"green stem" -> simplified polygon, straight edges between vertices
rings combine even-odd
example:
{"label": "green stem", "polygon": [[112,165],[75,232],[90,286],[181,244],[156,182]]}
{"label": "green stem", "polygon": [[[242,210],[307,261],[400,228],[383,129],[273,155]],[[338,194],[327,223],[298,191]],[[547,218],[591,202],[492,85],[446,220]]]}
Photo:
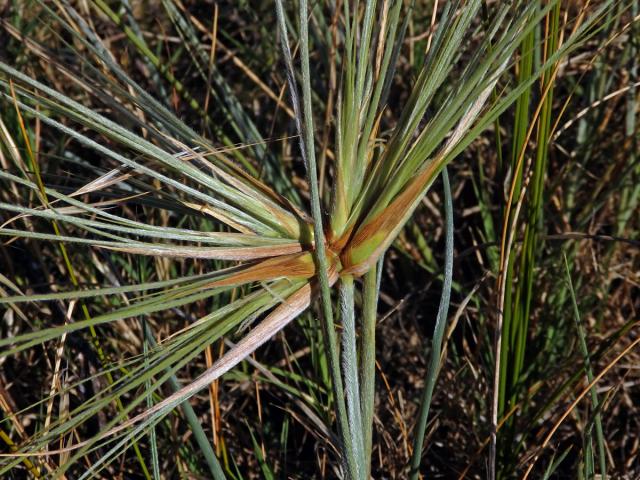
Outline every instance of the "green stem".
{"label": "green stem", "polygon": [[[220,463],[214,452],[209,439],[203,429],[201,423],[189,401],[185,400],[180,406],[190,427],[195,439],[205,458],[210,471],[214,480],[227,480]],[[144,333],[145,337],[145,341],[149,343],[153,349],[158,345],[148,324],[144,324],[145,329]],[[175,374],[171,374],[167,380],[171,388],[175,392],[180,391],[183,387],[177,378]]]}
{"label": "green stem", "polygon": [[303,113],[301,113],[299,99],[288,38],[282,0],[276,0],[276,10],[281,37],[281,44],[287,69],[287,77],[292,104],[295,114],[296,126],[301,138],[300,147],[307,171],[311,196],[311,207],[314,224],[315,247],[314,256],[316,262],[321,295],[323,338],[328,357],[336,406],[336,410],[342,444],[342,452],[348,479],[357,480],[357,463],[350,434],[340,367],[337,336],[334,325],[329,276],[322,217],[314,146],[310,80],[307,7],[306,0],[300,1],[300,51],[302,66]]}
{"label": "green stem", "polygon": [[343,368],[345,380],[346,406],[348,415],[350,434],[353,441],[353,449],[356,460],[357,474],[358,478],[365,478],[363,428],[360,401],[356,339],[354,292],[354,281],[352,275],[346,275],[341,278],[339,290],[340,294],[340,310],[343,327],[342,338],[342,350]]}
{"label": "green stem", "polygon": [[[582,325],[572,280],[566,255],[563,252],[563,255],[569,291],[571,297],[574,314],[574,318],[578,332],[579,342],[584,361],[586,374],[588,382],[592,383],[594,378],[589,351],[586,341],[586,334]],[[593,409],[596,412],[594,420],[596,431],[596,436],[598,447],[598,456],[601,478],[607,478],[606,471],[606,456],[604,435],[601,418],[599,401],[595,384],[590,391]]]}
{"label": "green stem", "polygon": [[442,171],[442,177],[444,185],[446,238],[445,257],[444,282],[431,347],[430,358],[421,399],[413,446],[413,452],[411,460],[410,476],[411,480],[418,480],[425,433],[432,396],[439,370],[442,342],[444,336],[452,283],[453,257],[453,219],[451,190],[446,166]]}
{"label": "green stem", "polygon": [[373,422],[375,395],[375,357],[376,353],[375,346],[375,331],[377,319],[377,308],[379,293],[379,273],[382,269],[383,257],[364,275],[364,302],[362,314],[362,333],[361,356],[361,399],[362,423],[365,463],[365,473],[369,473],[371,469]]}
{"label": "green stem", "polygon": [[[158,480],[161,478],[160,473],[158,450],[156,429],[155,425],[151,425],[149,431],[149,439],[151,454],[151,459],[153,475],[154,480]],[[152,383],[149,378],[145,383],[145,390],[147,393],[147,408],[153,408],[153,396]],[[143,339],[143,351],[145,368],[148,368],[149,364],[149,347],[150,343],[148,338],[145,335]],[[148,327],[148,326],[145,318],[141,316],[141,325],[144,333]]]}

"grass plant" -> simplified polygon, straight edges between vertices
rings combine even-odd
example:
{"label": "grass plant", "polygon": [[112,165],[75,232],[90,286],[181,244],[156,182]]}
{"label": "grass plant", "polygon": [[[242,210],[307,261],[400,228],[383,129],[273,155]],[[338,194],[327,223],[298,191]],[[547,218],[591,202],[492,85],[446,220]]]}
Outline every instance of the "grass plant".
{"label": "grass plant", "polygon": [[[0,275],[0,307],[5,309],[0,346],[0,362],[8,367],[0,380],[0,436],[8,448],[0,454],[0,477],[22,472],[37,478],[256,478],[299,478],[314,470],[318,477],[360,480],[385,476],[381,395],[387,392],[406,449],[393,468],[393,478],[416,478],[436,472],[467,471],[479,455],[486,459],[481,477],[506,478],[538,468],[546,479],[568,462],[570,448],[550,454],[535,467],[557,427],[539,444],[548,417],[572,388],[579,399],[581,373],[585,373],[593,400],[581,447],[586,479],[607,474],[605,402],[599,400],[594,383],[631,351],[627,337],[635,323],[616,324],[607,344],[592,351],[572,280],[579,249],[563,257],[568,281],[550,295],[538,296],[539,284],[549,288],[546,254],[555,248],[548,220],[550,202],[561,203],[551,172],[557,170],[558,97],[569,103],[582,83],[574,78],[571,62],[589,55],[593,76],[606,67],[607,48],[622,37],[634,39],[625,49],[629,86],[637,80],[638,4],[634,1],[578,2],[574,9],[557,0],[493,2],[466,0],[421,3],[396,0],[349,2],[276,1],[268,7],[161,0],[145,7],[159,14],[153,21],[140,14],[141,3],[126,1],[25,0],[5,8],[10,14],[1,20],[7,52],[0,52],[0,249],[8,269]],[[381,347],[391,340],[377,333],[401,308],[400,302],[379,316],[391,302],[384,285],[397,285],[400,270],[422,272],[417,289],[429,290],[424,273],[441,289],[436,313],[426,310],[419,355],[429,362],[418,372],[409,420],[380,365],[388,357]],[[480,447],[475,457],[464,447],[466,465],[436,466],[429,449],[440,421],[441,392],[457,376],[482,378],[483,388],[460,399],[474,405],[464,409]],[[457,263],[467,258],[455,245],[454,212],[468,191],[456,181],[477,174],[470,182],[480,219],[471,231],[489,243],[483,275],[497,279],[495,292],[469,287]],[[627,89],[623,137],[630,156],[619,164],[637,177],[637,98],[635,85]],[[615,237],[637,228],[638,188],[625,184],[615,216]],[[34,381],[52,386],[8,403],[4,392],[24,388],[19,366],[36,357]],[[582,371],[542,366],[534,346],[566,363],[571,338],[578,339]],[[441,251],[424,225],[430,209],[441,216]],[[488,187],[487,138],[496,152],[494,173],[505,188]],[[541,331],[547,299],[564,321]],[[588,215],[573,199],[566,201],[572,216],[578,226]],[[611,89],[605,76],[590,81],[599,99]],[[264,389],[287,400],[276,409],[263,399]],[[255,404],[257,424],[233,409]],[[257,356],[281,348],[280,361],[258,361]],[[597,148],[583,141],[577,151],[599,159]],[[447,166],[461,163],[471,171],[449,176]],[[609,248],[607,266],[621,255],[617,241]],[[598,371],[612,349],[624,352]],[[309,435],[322,448],[309,455]],[[440,176],[444,196],[430,189]],[[617,293],[610,280],[602,291]]]}

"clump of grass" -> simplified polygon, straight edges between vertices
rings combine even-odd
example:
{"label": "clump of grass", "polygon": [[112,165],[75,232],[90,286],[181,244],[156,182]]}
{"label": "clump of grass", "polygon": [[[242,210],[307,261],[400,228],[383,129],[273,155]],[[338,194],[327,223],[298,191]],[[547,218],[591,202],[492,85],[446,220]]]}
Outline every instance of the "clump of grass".
{"label": "clump of grass", "polygon": [[[280,107],[287,89],[296,149],[288,152],[303,161],[293,168],[266,146],[258,126],[201,42],[200,34],[216,45],[217,27],[209,31],[178,0],[160,2],[178,38],[178,53],[187,56],[205,90],[204,103],[160,51],[154,51],[126,1],[86,5],[57,0],[36,3],[40,17],[34,21],[71,56],[56,55],[29,29],[4,22],[7,34],[24,42],[25,53],[52,65],[50,83],[11,62],[0,61],[0,94],[4,105],[11,106],[19,135],[3,128],[2,143],[11,163],[3,160],[2,235],[10,245],[47,245],[41,259],[52,287],[36,294],[28,283],[1,278],[8,289],[0,298],[29,328],[0,338],[3,359],[47,350],[53,344],[62,352],[69,338],[83,338],[89,329],[96,353],[103,352],[109,328],[141,341],[140,348],[119,360],[101,355],[97,374],[71,381],[54,374],[56,388],[31,408],[55,401],[62,413],[43,422],[0,462],[0,473],[7,473],[21,463],[33,473],[84,478],[101,474],[130,448],[135,448],[139,470],[147,479],[163,475],[158,435],[182,410],[210,476],[242,478],[227,448],[218,442],[215,454],[188,400],[209,388],[319,301],[322,333],[312,347],[328,387],[305,385],[335,410],[337,437],[331,433],[332,414],[314,422],[335,449],[333,473],[353,480],[371,477],[374,442],[376,324],[385,252],[391,248],[442,171],[445,185],[446,257],[442,298],[428,352],[430,359],[409,463],[398,471],[419,478],[428,415],[442,361],[453,269],[453,201],[445,168],[517,102],[512,162],[513,188],[505,209],[500,277],[506,290],[504,330],[496,357],[493,427],[521,397],[541,221],[548,148],[552,124],[553,88],[559,64],[610,23],[611,1],[560,25],[561,2],[509,2],[488,8],[479,0],[434,5],[432,27],[425,49],[411,51],[416,75],[404,97],[393,92],[396,70],[416,6],[399,1],[307,5],[305,0],[291,8],[276,0],[272,43],[279,46],[278,73],[287,80],[280,96],[268,95]],[[522,164],[531,133],[529,103],[538,81],[543,89],[537,126],[537,153],[516,294],[511,293],[514,260],[504,261],[528,184]],[[128,41],[157,92],[171,91],[184,107],[182,113],[170,108],[170,98],[157,99],[115,59],[95,25],[99,19]],[[326,105],[324,132],[319,139],[317,107],[322,106],[315,74],[332,77],[332,101]],[[248,427],[256,464],[266,478],[275,473],[252,425]],[[190,369],[204,353],[209,364],[182,386],[178,373]],[[240,339],[214,360],[211,348],[235,332]],[[178,315],[190,320],[178,328],[158,330],[158,322]],[[93,393],[63,408],[64,398],[91,384]],[[69,167],[92,175],[86,182],[58,176]],[[517,49],[522,51],[517,82],[507,83]],[[48,148],[60,155],[60,172],[40,153]],[[64,323],[46,317],[53,308],[64,312]],[[310,400],[301,387],[286,391],[295,398]],[[123,283],[114,272],[124,269],[132,283]],[[25,305],[37,312],[33,321],[21,312]],[[55,287],[68,274],[72,289]],[[491,456],[488,474],[496,476],[495,454]],[[134,269],[148,261],[151,275]],[[182,119],[181,114],[199,119],[193,126]],[[95,172],[94,158],[107,167]],[[317,73],[315,55],[323,56]],[[129,319],[143,319],[132,328]],[[306,181],[291,175],[304,172]],[[149,444],[149,456],[139,446]]]}

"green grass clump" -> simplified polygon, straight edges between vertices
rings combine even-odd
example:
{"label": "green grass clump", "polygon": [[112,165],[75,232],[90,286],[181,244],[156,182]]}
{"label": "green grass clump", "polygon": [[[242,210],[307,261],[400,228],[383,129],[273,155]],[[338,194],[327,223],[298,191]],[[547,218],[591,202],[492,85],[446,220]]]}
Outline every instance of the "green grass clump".
{"label": "green grass clump", "polygon": [[[6,270],[0,277],[0,303],[6,312],[0,340],[0,361],[7,365],[2,398],[0,476],[23,472],[37,478],[141,477],[298,478],[308,475],[359,479],[473,473],[492,479],[539,473],[547,479],[564,468],[590,478],[618,468],[605,451],[614,448],[603,419],[615,393],[599,398],[595,383],[630,350],[620,346],[636,325],[607,318],[608,300],[601,300],[594,332],[585,321],[578,291],[585,288],[583,240],[610,241],[602,265],[614,272],[626,245],[637,246],[638,189],[628,183],[615,193],[608,182],[637,174],[637,3],[608,0],[567,6],[561,1],[336,2],[275,2],[269,8],[240,2],[205,4],[168,0],[158,2],[39,0],[11,4],[2,23],[6,52],[0,53],[0,233]],[[627,108],[622,136],[628,153],[611,167],[600,165],[607,153],[584,137],[604,133],[618,118],[592,119],[615,81],[623,81]],[[592,402],[563,441],[582,440],[574,459],[569,445],[546,451],[567,400],[580,394],[586,377]],[[606,172],[588,206],[579,201],[590,181],[575,173],[580,157]],[[615,231],[586,234],[590,213],[614,216]],[[622,287],[609,277],[596,294],[585,293],[584,303],[619,295]],[[622,38],[631,39],[617,68],[626,75],[608,73],[610,57]],[[394,348],[407,378],[403,383],[386,375]],[[572,111],[584,87],[595,94],[586,110]],[[578,140],[566,147],[557,139],[577,123]],[[440,287],[429,301],[424,273]],[[21,378],[20,370],[33,361],[34,378]],[[635,308],[632,294],[624,290],[624,308]],[[447,414],[445,398],[453,399],[458,414]],[[444,194],[431,188],[441,177]],[[589,337],[602,338],[594,350]],[[411,328],[415,342],[402,336]]]}

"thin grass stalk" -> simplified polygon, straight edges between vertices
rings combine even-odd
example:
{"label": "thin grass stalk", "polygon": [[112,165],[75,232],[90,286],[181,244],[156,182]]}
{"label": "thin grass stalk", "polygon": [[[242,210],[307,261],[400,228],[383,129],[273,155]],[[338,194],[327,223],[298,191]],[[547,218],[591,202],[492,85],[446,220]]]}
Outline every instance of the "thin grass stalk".
{"label": "thin grass stalk", "polygon": [[446,233],[445,250],[444,282],[431,345],[430,357],[425,380],[425,386],[422,393],[413,444],[413,451],[410,466],[410,479],[418,480],[420,475],[419,471],[421,460],[428,417],[433,392],[439,372],[442,343],[444,337],[452,284],[453,264],[453,211],[451,189],[447,170],[445,166],[442,171],[442,177],[444,186],[445,214],[445,229]]}
{"label": "thin grass stalk", "polygon": [[362,314],[362,335],[360,369],[361,375],[361,388],[360,392],[361,398],[362,424],[363,435],[365,472],[371,472],[373,420],[375,401],[375,361],[376,351],[375,347],[376,337],[377,308],[379,295],[380,281],[380,274],[382,270],[384,255],[364,276],[364,287],[363,292],[364,300]]}
{"label": "thin grass stalk", "polygon": [[[509,367],[512,355],[513,333],[518,330],[516,309],[509,308],[512,304],[513,288],[514,262],[510,262],[506,271],[506,281],[504,319],[501,352],[499,407],[499,413],[503,414],[507,408],[507,402],[512,400],[514,382],[509,380],[513,370]],[[524,172],[516,168],[518,163],[520,154],[528,141],[529,113],[533,84],[523,91],[516,102],[514,132],[512,147],[512,156],[510,166],[510,172],[517,172],[514,181],[515,198],[517,198],[521,190],[522,176]],[[535,31],[531,31],[524,39],[521,45],[521,56],[518,63],[518,83],[523,84],[528,82],[533,73],[533,51],[535,47]]]}
{"label": "thin grass stalk", "polygon": [[[544,72],[542,79],[542,91],[548,90],[538,123],[536,159],[532,181],[531,199],[523,247],[524,254],[522,260],[518,293],[516,297],[516,305],[522,305],[522,325],[516,342],[515,373],[519,377],[524,365],[524,358],[529,319],[534,294],[533,292],[534,276],[541,246],[540,228],[543,212],[543,199],[548,159],[550,130],[552,123],[552,117],[554,86],[556,79],[556,70]],[[545,60],[559,48],[561,32],[560,19],[560,2],[553,9],[549,14],[547,35],[545,41]],[[525,297],[523,301],[519,301],[521,297]]]}
{"label": "thin grass stalk", "polygon": [[[214,480],[227,480],[224,472],[214,452],[208,437],[205,433],[199,420],[191,404],[186,399],[180,406],[191,429],[196,442],[201,450]],[[183,388],[175,374],[171,374],[167,382],[175,393],[179,391]],[[145,326],[145,340],[154,348],[158,345],[147,323]]]}
{"label": "thin grass stalk", "polygon": [[[381,106],[386,105],[386,98],[382,98],[382,94],[387,80],[394,77],[397,60],[393,55],[397,44],[402,42],[404,35],[403,29],[398,37],[397,32],[399,24],[399,19],[403,2],[401,1],[396,1],[389,13],[389,25],[384,53],[380,67],[380,76],[377,78],[376,83],[368,109],[368,113],[363,127],[358,156],[362,160],[365,156],[365,151],[370,147],[369,142],[374,123]],[[405,22],[410,16],[411,10],[406,13]]]}
{"label": "thin grass stalk", "polygon": [[[583,461],[582,463],[584,467],[580,473],[584,475],[585,480],[595,480],[595,456],[593,447],[592,430],[592,425],[587,420],[582,440],[583,448]],[[575,415],[579,420],[579,413]]]}
{"label": "thin grass stalk", "polygon": [[[370,54],[371,40],[377,1],[367,0],[363,18],[358,57],[358,61],[355,79],[355,90],[350,112],[354,116],[349,124],[350,129],[353,133],[353,137],[347,145],[354,162],[352,182],[346,186],[346,193],[348,197],[348,204],[349,210],[360,190],[367,166],[366,159],[358,155],[358,137],[363,133],[362,128],[366,110],[370,103],[371,98],[369,88],[364,86],[367,82],[371,81],[373,74],[369,67],[373,67],[373,61],[370,62]],[[357,10],[354,16],[354,22],[358,20]],[[362,137],[363,142],[368,142],[368,137]]]}
{"label": "thin grass stalk", "polygon": [[[149,429],[149,439],[151,454],[152,471],[154,480],[161,480],[160,472],[158,450],[157,437],[155,425],[151,425]],[[145,368],[149,366],[149,349],[150,343],[145,333],[147,328],[148,328],[146,319],[142,316],[141,320],[141,324],[143,335],[143,351]],[[151,408],[153,405],[153,396],[152,383],[149,378],[145,383],[145,388],[147,399],[147,408]]]}
{"label": "thin grass stalk", "polygon": [[[145,43],[142,29],[134,17],[133,10],[130,0],[120,0],[124,11],[123,15],[136,37],[143,43]],[[144,62],[150,72],[150,78],[160,97],[164,99],[169,99],[170,97],[161,81],[160,73],[156,66],[147,58],[144,58]]]}
{"label": "thin grass stalk", "polygon": [[306,146],[307,157],[305,163],[309,179],[309,184],[311,192],[311,207],[314,224],[314,235],[315,245],[314,256],[317,262],[318,270],[318,276],[321,292],[325,340],[332,371],[332,381],[334,388],[335,399],[348,471],[352,479],[357,479],[357,459],[349,432],[346,408],[344,401],[344,390],[341,377],[338,354],[338,343],[333,321],[332,302],[328,275],[329,269],[325,247],[325,242],[318,182],[313,133],[313,116],[311,100],[311,84],[309,58],[307,0],[300,0],[300,46],[302,73],[302,84],[304,128],[300,132]]}
{"label": "thin grass stalk", "polygon": [[311,207],[314,226],[314,258],[317,264],[318,276],[321,293],[323,339],[329,361],[337,417],[343,449],[342,454],[347,476],[353,480],[357,480],[357,461],[354,455],[353,446],[349,431],[348,417],[344,400],[344,389],[341,375],[337,336],[334,325],[332,303],[328,273],[328,265],[326,251],[314,147],[310,79],[307,7],[307,0],[301,0],[299,9],[300,27],[300,51],[302,66],[303,110],[301,114],[300,105],[288,36],[282,0],[276,0],[276,10],[281,37],[281,45],[284,55],[291,100],[295,115],[297,129],[300,136],[300,147],[307,171],[311,196]]}
{"label": "thin grass stalk", "polygon": [[413,10],[415,5],[415,0],[411,0],[405,13],[404,19],[401,25],[392,50],[390,59],[382,61],[391,66],[392,70],[387,74],[385,76],[383,85],[380,97],[377,101],[378,105],[386,105],[393,80],[393,75],[395,71],[406,34],[408,27],[409,21],[412,17]]}
{"label": "thin grass stalk", "polygon": [[[202,428],[200,421],[188,400],[180,405],[193,434],[196,442],[202,452],[214,480],[227,480],[223,469],[212,448],[208,437]],[[184,387],[178,381],[174,373],[169,379],[168,382],[174,392],[177,392]]]}
{"label": "thin grass stalk", "polygon": [[272,470],[268,464],[263,453],[263,451],[260,444],[255,437],[254,431],[245,419],[245,424],[249,432],[251,438],[254,454],[262,472],[264,480],[276,480]]}
{"label": "thin grass stalk", "polygon": [[[638,161],[638,130],[636,117],[637,89],[636,83],[639,74],[640,36],[640,28],[635,21],[630,28],[630,41],[627,46],[629,53],[629,88],[626,98],[625,135],[630,147],[628,152],[630,165],[635,165],[632,172],[630,181],[625,185],[621,197],[621,206],[617,221],[617,227],[618,235],[623,236],[625,228],[635,212],[640,202],[640,165]],[[632,18],[637,18],[640,10],[640,2],[632,0],[630,10]]]}
{"label": "thin grass stalk", "polygon": [[[355,97],[359,100],[363,97],[365,83],[365,79],[367,72],[367,67],[369,66],[370,44],[374,21],[374,15],[376,8],[376,2],[372,0],[367,0],[366,3],[363,22],[363,29],[360,41],[360,47],[356,77]],[[354,21],[358,18],[357,12],[355,12]]]}
{"label": "thin grass stalk", "polygon": [[[532,68],[534,59],[540,56],[540,47],[536,42],[534,29],[522,45],[523,53],[519,82],[529,85],[520,98],[526,101],[527,105],[519,105],[516,114],[516,136],[513,147],[511,171],[516,173],[511,186],[510,202],[505,207],[505,218],[514,229],[517,225],[517,214],[512,209],[514,198],[525,195],[527,188],[523,184],[525,169],[520,168],[534,127],[537,127],[537,145],[535,161],[530,180],[532,186],[526,219],[525,234],[520,256],[514,256],[505,266],[504,300],[501,305],[504,312],[503,332],[499,360],[500,366],[499,412],[501,416],[515,404],[522,389],[523,373],[530,312],[534,297],[534,276],[541,246],[539,237],[543,206],[542,201],[546,176],[549,139],[552,121],[553,92],[557,71],[557,63],[550,60],[561,50],[560,2],[553,2],[545,14],[546,22],[542,61],[551,67],[542,72],[540,83],[542,98],[531,118],[528,112],[533,84],[530,80],[537,77]],[[507,465],[521,447],[521,442],[514,450],[513,443],[513,418],[509,418],[502,437],[500,454]],[[521,408],[526,410],[526,398]]]}
{"label": "thin grass stalk", "polygon": [[[521,156],[526,151],[533,125],[537,128],[537,145],[531,179],[524,239],[519,257],[515,255],[507,267],[504,312],[504,329],[501,354],[500,412],[501,416],[516,403],[522,390],[527,339],[529,332],[529,318],[535,295],[533,290],[536,272],[543,243],[540,234],[549,145],[549,139],[552,122],[553,94],[557,71],[554,64],[551,69],[543,72],[540,82],[540,90],[545,93],[541,104],[533,116],[529,116],[529,106],[533,85],[526,90],[521,97],[527,104],[517,105],[516,118],[517,134],[513,146],[512,171],[516,171]],[[556,2],[546,16],[545,34],[541,53],[545,62],[560,49],[561,32],[560,19],[560,3]],[[533,61],[541,47],[537,45],[534,29],[522,45],[523,55],[519,82],[528,82],[533,74]],[[510,463],[520,447],[513,448],[514,428],[514,416],[507,421],[499,451],[506,465]],[[514,180],[514,195],[526,192],[523,182],[524,170],[520,168],[518,176]],[[524,399],[521,409],[525,410],[528,402]],[[510,218],[515,218],[513,211]]]}
{"label": "thin grass stalk", "polygon": [[553,474],[557,469],[562,462],[567,456],[571,450],[571,447],[569,447],[561,454],[559,458],[555,459],[555,454],[552,456],[551,461],[542,478],[542,480],[549,480]]}
{"label": "thin grass stalk", "polygon": [[[506,285],[502,274],[498,280],[498,305],[500,306],[498,312],[495,333],[494,378],[491,417],[490,448],[488,467],[488,478],[491,480],[496,480],[497,435],[499,427],[498,419],[499,395],[499,383],[502,354],[501,350],[503,330],[503,314],[505,302]],[[518,200],[515,205],[513,220],[511,224],[503,226],[503,243],[501,249],[501,253],[506,252],[505,257],[500,259],[500,273],[504,272],[510,261],[510,254],[514,239],[515,227],[519,216],[527,185],[532,175],[527,175],[524,179],[524,188],[521,192]],[[505,422],[512,416],[509,414],[505,418]],[[508,231],[508,239],[506,236]],[[528,170],[528,164],[526,168]]]}
{"label": "thin grass stalk", "polygon": [[354,456],[356,460],[358,478],[366,478],[364,448],[363,429],[360,400],[360,393],[356,341],[357,334],[355,321],[354,280],[350,274],[341,277],[339,289],[340,305],[340,310],[343,328],[342,335],[342,365],[345,382],[346,405],[349,422],[350,433],[353,443]]}
{"label": "thin grass stalk", "polygon": [[[36,463],[33,463],[27,456],[16,458],[13,462],[8,464],[9,470],[20,463],[23,463],[25,467],[34,478],[42,478],[42,476],[38,465],[39,461],[35,459]],[[13,441],[9,435],[0,427],[0,438],[5,444],[8,448],[10,452],[18,452],[18,447]],[[2,412],[6,414],[8,412]]]}
{"label": "thin grass stalk", "polygon": [[[573,283],[566,254],[563,253],[563,258],[565,269],[567,282],[572,304],[575,322],[578,333],[580,349],[583,356],[585,372],[588,382],[592,383],[594,379],[591,358],[586,340],[586,334],[583,327],[574,289]],[[594,384],[590,391],[593,410],[595,413],[594,421],[596,429],[596,441],[598,448],[598,458],[601,478],[608,478],[606,472],[606,464],[607,460],[605,442],[600,411],[600,405],[598,397],[596,385]]]}

